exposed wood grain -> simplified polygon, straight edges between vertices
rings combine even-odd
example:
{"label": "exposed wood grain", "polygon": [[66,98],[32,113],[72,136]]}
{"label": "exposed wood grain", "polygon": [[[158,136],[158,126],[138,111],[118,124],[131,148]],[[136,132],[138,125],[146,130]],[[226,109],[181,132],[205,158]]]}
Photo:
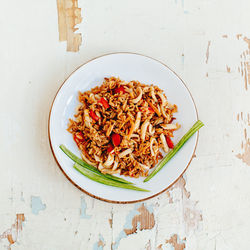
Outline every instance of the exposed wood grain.
{"label": "exposed wood grain", "polygon": [[[43,248],[56,250],[81,249],[110,250],[145,249],[172,249],[185,246],[185,250],[234,249],[249,249],[250,220],[249,213],[250,168],[248,164],[250,124],[249,102],[250,98],[249,71],[250,56],[249,43],[249,0],[193,1],[166,0],[152,1],[126,1],[58,0],[54,1],[2,1],[1,8],[1,49],[0,124],[0,136],[1,140],[0,153],[1,162],[0,189],[0,249],[15,249],[22,250]],[[81,192],[68,182],[58,169],[51,155],[47,137],[47,123],[49,106],[59,86],[70,73],[81,64],[99,55],[122,50],[141,53],[163,61],[182,78],[190,89],[197,105],[199,115],[206,125],[200,134],[196,155],[185,175],[175,187],[144,203],[145,211],[143,217],[138,210],[143,204],[114,205],[95,200]],[[20,214],[20,224],[15,221],[16,214]],[[41,197],[36,204],[30,197]],[[79,51],[79,53],[65,53],[67,43],[67,51]],[[86,43],[81,47],[83,32]],[[84,83],[79,78],[79,84],[84,88]],[[58,8],[58,25],[56,18],[56,8]],[[145,229],[140,230],[141,221]],[[26,223],[22,230],[22,222]],[[80,22],[83,15],[84,23]],[[80,14],[80,8],[85,11]]]}
{"label": "exposed wood grain", "polygon": [[244,129],[244,141],[242,141],[241,147],[243,150],[243,152],[242,153],[238,153],[236,156],[249,166],[250,166],[250,138],[248,138],[247,133],[247,131],[245,127]]}
{"label": "exposed wood grain", "polygon": [[157,250],[162,250],[162,245],[164,244],[161,244],[157,246]]}
{"label": "exposed wood grain", "polygon": [[[243,77],[244,81],[244,85],[246,92],[248,89],[248,85],[250,85],[250,39],[249,39],[245,36],[243,39],[244,42],[247,43],[248,47],[247,49],[243,51],[240,55],[240,57],[242,60],[240,63],[240,68],[241,76]],[[240,33],[240,36],[237,36],[238,41],[242,36]]]}
{"label": "exposed wood grain", "polygon": [[211,43],[211,41],[208,41],[208,43],[206,53],[206,65],[208,63],[209,57],[209,51]]}
{"label": "exposed wood grain", "polygon": [[104,247],[105,245],[105,244],[100,238],[98,242],[98,247]]}
{"label": "exposed wood grain", "polygon": [[246,80],[248,85],[250,85],[250,39],[246,37],[245,36],[243,40],[247,43],[248,47],[248,51],[247,49],[245,52],[247,58],[245,64],[246,73],[245,74]]}
{"label": "exposed wood grain", "polygon": [[[197,202],[194,201],[190,199],[191,194],[186,188],[186,182],[183,176],[178,181],[173,187],[168,190],[171,191],[172,191],[176,189],[180,189],[182,193],[182,197],[183,215],[184,223],[186,232],[188,233],[197,229],[199,225],[199,224],[202,220],[202,216],[201,211],[200,211],[196,208]],[[174,202],[172,197],[170,196],[171,198],[168,200]]]}
{"label": "exposed wood grain", "polygon": [[226,65],[227,72],[230,73],[231,71],[230,67],[229,67]]}
{"label": "exposed wood grain", "polygon": [[239,40],[242,36],[242,34],[236,34],[237,39]]}
{"label": "exposed wood grain", "polygon": [[185,243],[180,243],[178,242],[178,238],[177,234],[175,234],[168,240],[166,240],[166,243],[169,243],[174,249],[175,250],[184,250],[185,248]]}
{"label": "exposed wood grain", "polygon": [[110,228],[112,229],[112,219],[109,219]]}
{"label": "exposed wood grain", "polygon": [[12,224],[12,226],[0,235],[0,241],[6,238],[8,240],[9,244],[9,250],[11,246],[11,245],[15,243],[18,239],[18,236],[20,232],[23,229],[22,224],[25,220],[24,214],[16,214],[16,219],[14,224]]}
{"label": "exposed wood grain", "polygon": [[75,27],[76,25],[81,23],[82,19],[81,14],[81,10],[78,6],[78,0],[57,0],[58,21],[59,35],[59,40],[62,41],[66,41],[67,43],[67,51],[75,52],[78,51],[82,41],[82,37],[80,33],[74,33],[79,29]]}
{"label": "exposed wood grain", "polygon": [[145,250],[151,250],[152,249],[151,246],[151,240],[149,240],[146,245],[145,248]]}
{"label": "exposed wood grain", "polygon": [[125,233],[128,235],[132,234],[137,232],[137,226],[139,222],[139,226],[140,224],[139,230],[152,229],[155,225],[155,223],[154,214],[149,212],[143,203],[138,209],[137,209],[140,214],[139,215],[135,215],[132,220],[132,228],[128,229],[124,229]]}

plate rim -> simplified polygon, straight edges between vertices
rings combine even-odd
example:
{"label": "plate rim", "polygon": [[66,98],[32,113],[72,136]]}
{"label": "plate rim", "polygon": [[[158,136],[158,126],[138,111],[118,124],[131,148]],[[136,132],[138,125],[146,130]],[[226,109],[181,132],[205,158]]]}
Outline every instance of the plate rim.
{"label": "plate rim", "polygon": [[56,98],[58,94],[62,87],[65,83],[78,69],[92,61],[97,59],[103,57],[116,54],[129,54],[142,56],[148,58],[157,62],[161,64],[173,73],[174,73],[176,77],[180,80],[189,93],[194,105],[197,120],[199,119],[198,114],[197,108],[193,97],[190,91],[185,83],[175,71],[174,71],[168,66],[160,61],[149,56],[144,55],[139,53],[131,52],[111,52],[113,53],[108,53],[98,56],[95,57],[82,64],[69,74],[68,76],[62,83],[58,89],[56,93],[50,106],[50,108],[48,120],[48,134],[49,142],[53,157],[57,164],[59,168],[67,179],[76,187],[81,191],[90,196],[93,198],[106,202],[110,203],[119,204],[131,204],[145,201],[153,198],[163,193],[173,186],[183,175],[186,171],[192,161],[194,157],[198,142],[199,136],[199,131],[197,131],[197,137],[195,142],[195,146],[191,157],[185,168],[178,178],[165,188],[159,192],[146,198],[136,200],[128,201],[118,201],[106,199],[95,195],[85,190],[75,183],[65,172],[61,166],[54,152],[52,145],[50,134],[50,124],[51,112]]}

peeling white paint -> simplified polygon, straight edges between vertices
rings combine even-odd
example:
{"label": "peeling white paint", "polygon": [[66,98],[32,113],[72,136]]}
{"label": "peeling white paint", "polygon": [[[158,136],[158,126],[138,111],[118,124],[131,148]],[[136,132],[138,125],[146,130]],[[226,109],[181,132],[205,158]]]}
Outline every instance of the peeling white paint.
{"label": "peeling white paint", "polygon": [[[0,15],[4,22],[0,22],[1,35],[0,60],[1,73],[0,78],[0,167],[1,171],[0,180],[0,235],[10,228],[17,213],[26,214],[22,233],[15,244],[11,246],[11,250],[42,249],[64,250],[73,249],[96,249],[110,250],[113,243],[113,249],[144,249],[150,245],[153,250],[162,244],[162,249],[173,248],[167,241],[176,233],[180,242],[185,242],[187,250],[236,249],[248,249],[250,221],[249,213],[250,205],[250,167],[234,156],[246,152],[241,147],[241,140],[245,146],[244,129],[250,134],[246,116],[249,112],[250,86],[246,92],[244,78],[241,72],[241,62],[247,62],[250,57],[247,53],[248,45],[243,39],[250,36],[249,29],[249,12],[250,4],[249,0],[193,1],[171,0],[147,1],[105,1],[78,0],[78,5],[82,12],[83,21],[79,26],[79,32],[83,34],[83,45],[78,53],[66,53],[65,44],[58,42],[57,11],[55,1],[5,1],[1,4]],[[123,229],[131,229],[134,216],[139,214],[138,209],[143,203],[123,205],[105,203],[94,199],[76,189],[62,174],[52,156],[47,137],[47,124],[50,105],[59,86],[76,67],[96,56],[115,51],[131,51],[151,56],[167,64],[185,81],[195,100],[200,118],[205,124],[204,130],[200,134],[195,158],[187,170],[185,189],[177,187],[149,201],[144,202],[145,207],[149,212],[154,214],[155,226],[146,230],[139,230],[141,226],[138,222],[136,233],[126,235]],[[0,249],[6,249],[9,244],[5,237],[0,243]],[[208,41],[211,41],[207,63],[206,56]],[[184,218],[186,213],[190,218],[190,225]],[[190,198],[186,196],[185,192],[190,192]],[[245,119],[241,121],[241,111]]]}

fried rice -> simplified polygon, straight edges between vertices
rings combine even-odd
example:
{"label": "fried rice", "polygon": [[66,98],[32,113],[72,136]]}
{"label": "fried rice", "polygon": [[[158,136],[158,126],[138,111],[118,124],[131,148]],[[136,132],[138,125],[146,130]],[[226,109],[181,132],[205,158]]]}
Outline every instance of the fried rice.
{"label": "fried rice", "polygon": [[143,84],[138,81],[133,81],[127,82],[114,77],[104,78],[102,85],[85,92],[79,92],[79,100],[80,104],[77,108],[73,119],[69,119],[68,129],[81,152],[82,159],[91,165],[96,167],[103,173],[115,174],[116,173],[132,177],[147,176],[149,169],[154,167],[162,157],[162,151],[168,152],[174,146],[171,137],[173,137],[173,132],[181,126],[177,123],[173,123],[174,119],[173,115],[177,110],[177,106],[170,104],[162,90],[156,86]]}

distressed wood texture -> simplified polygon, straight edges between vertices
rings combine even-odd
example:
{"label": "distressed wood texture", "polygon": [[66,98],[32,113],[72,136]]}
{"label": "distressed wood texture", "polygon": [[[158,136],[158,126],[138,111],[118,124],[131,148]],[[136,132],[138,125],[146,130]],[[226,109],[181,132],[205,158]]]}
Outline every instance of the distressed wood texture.
{"label": "distressed wood texture", "polygon": [[81,14],[81,10],[78,6],[78,1],[76,0],[57,0],[57,7],[59,36],[59,40],[62,41],[67,41],[67,51],[69,51],[74,52],[79,51],[79,46],[81,45],[82,37],[80,33],[75,33],[75,31],[79,29],[75,27],[76,25],[81,23],[82,19]]}
{"label": "distressed wood texture", "polygon": [[[126,1],[69,0],[19,1],[2,1],[0,12],[0,27],[1,31],[0,48],[0,66],[1,70],[0,93],[0,170],[0,249],[39,249],[43,250],[94,249],[114,250],[141,249],[210,250],[249,249],[250,217],[250,39],[249,13],[250,5],[249,0],[236,1],[232,0],[189,0],[164,0],[152,1],[148,0]],[[161,195],[143,203],[125,205],[111,204],[96,200],[82,193],[71,184],[60,171],[52,156],[49,145],[47,131],[47,123],[50,106],[57,89],[69,74],[81,64],[98,55],[119,51],[131,51],[151,56],[167,64],[185,81],[193,96],[197,106],[200,119],[206,124],[200,134],[196,155],[184,176],[170,189]],[[67,43],[59,42],[58,36]],[[75,24],[79,29],[75,35]],[[80,45],[81,35],[84,42]],[[79,52],[70,53],[66,50]]]}

